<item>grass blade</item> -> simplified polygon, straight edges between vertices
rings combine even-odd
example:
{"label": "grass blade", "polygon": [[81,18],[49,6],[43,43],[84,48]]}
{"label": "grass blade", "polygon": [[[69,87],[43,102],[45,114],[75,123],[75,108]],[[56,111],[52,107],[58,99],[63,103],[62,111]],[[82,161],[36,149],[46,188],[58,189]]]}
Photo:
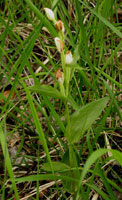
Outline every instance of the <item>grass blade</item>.
{"label": "grass blade", "polygon": [[39,137],[39,141],[40,140],[42,144],[48,159],[48,161],[50,165],[52,171],[53,173],[53,168],[49,152],[45,137],[45,136],[42,129],[37,113],[33,102],[32,97],[29,91],[25,85],[23,83],[24,87],[24,88],[26,92],[27,97],[30,107],[32,114],[35,124]]}
{"label": "grass blade", "polygon": [[86,4],[82,1],[80,0],[81,3],[87,8],[92,12],[90,13],[93,13],[95,15],[108,27],[121,38],[122,38],[122,33],[114,26],[102,16],[96,12],[96,11],[92,9]]}
{"label": "grass blade", "polygon": [[19,200],[19,196],[16,185],[13,172],[11,162],[9,155],[9,154],[6,141],[5,134],[3,133],[2,126],[3,125],[1,121],[0,126],[0,140],[1,144],[4,157],[5,161],[5,165],[7,169],[10,179],[11,182],[13,187],[16,199]]}

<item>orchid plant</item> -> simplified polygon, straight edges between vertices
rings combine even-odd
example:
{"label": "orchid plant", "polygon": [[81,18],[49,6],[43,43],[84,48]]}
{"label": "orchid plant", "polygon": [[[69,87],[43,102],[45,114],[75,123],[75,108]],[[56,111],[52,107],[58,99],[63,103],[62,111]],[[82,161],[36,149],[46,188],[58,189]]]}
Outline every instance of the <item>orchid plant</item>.
{"label": "orchid plant", "polygon": [[[82,107],[70,116],[69,108],[68,104],[69,92],[69,84],[71,80],[71,69],[75,62],[71,51],[69,50],[67,51],[68,47],[66,47],[65,40],[65,30],[63,22],[60,20],[56,20],[54,12],[50,9],[45,7],[45,11],[48,19],[53,22],[54,26],[58,33],[58,37],[54,38],[55,44],[57,49],[60,54],[61,60],[61,64],[62,68],[57,70],[56,74],[56,78],[59,84],[60,92],[64,99],[66,118],[67,125],[66,126],[65,133],[64,133],[68,143],[68,151],[64,153],[64,155],[62,159],[62,162],[54,162],[53,165],[54,171],[57,171],[57,165],[66,170],[68,169],[68,174],[67,172],[68,177],[72,178],[72,181],[63,181],[64,184],[67,190],[72,193],[76,191],[78,187],[79,183],[79,180],[80,172],[78,168],[79,166],[78,161],[78,157],[74,147],[74,143],[79,141],[79,140],[84,133],[91,125],[96,119],[102,111],[107,103],[108,102],[108,98],[104,98],[94,102]],[[49,164],[48,163],[44,164],[43,169],[48,171],[50,169],[48,168]]]}
{"label": "orchid plant", "polygon": [[[1,101],[0,110],[0,144],[1,168],[2,175],[0,180],[1,182],[0,199],[14,199],[18,200],[26,198],[39,199],[39,198],[84,200],[91,199],[116,199],[115,192],[122,192],[121,185],[121,175],[118,171],[122,165],[122,160],[121,145],[116,143],[121,137],[121,121],[122,117],[120,100],[122,85],[120,82],[121,77],[120,56],[122,42],[119,41],[122,36],[120,29],[121,22],[120,17],[120,1],[85,1],[81,0],[65,1],[54,0],[42,1],[34,1],[30,0],[18,1],[17,5],[12,1],[5,1],[0,2],[1,14],[0,21],[1,43],[0,47],[1,61],[1,69],[0,76],[1,88],[0,97]],[[13,160],[11,154],[11,148],[17,150]],[[11,87],[8,95],[5,95],[6,90],[10,83]],[[52,85],[47,81],[47,77],[54,80]],[[53,10],[46,8],[41,12],[42,8],[48,6],[52,6]],[[110,176],[111,172],[117,178],[112,180]],[[12,99],[12,94],[16,92],[16,98]],[[49,34],[44,34],[46,30]],[[52,41],[50,40],[49,33],[51,36]],[[112,167],[117,166],[117,170]]]}

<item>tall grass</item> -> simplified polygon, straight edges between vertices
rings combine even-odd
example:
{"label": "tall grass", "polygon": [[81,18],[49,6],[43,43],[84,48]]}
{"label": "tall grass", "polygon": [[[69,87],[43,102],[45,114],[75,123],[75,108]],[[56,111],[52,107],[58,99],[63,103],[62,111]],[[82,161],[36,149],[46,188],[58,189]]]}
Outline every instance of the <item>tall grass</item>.
{"label": "tall grass", "polygon": [[[1,174],[0,183],[1,187],[0,192],[0,199],[46,199],[80,199],[86,200],[91,199],[109,199],[116,200],[118,195],[121,195],[122,175],[121,169],[122,165],[121,125],[122,121],[121,105],[122,99],[121,50],[122,52],[121,14],[120,9],[122,5],[121,1],[106,1],[102,0],[94,1],[87,1],[75,0],[63,1],[64,0],[37,1],[27,0],[23,1],[15,0],[13,1],[0,1],[0,8],[0,74],[0,141],[1,145],[0,156],[1,159],[0,164]],[[53,10],[55,19],[54,21],[49,20],[44,10],[45,6]],[[61,30],[57,31],[55,24],[59,18],[62,22],[66,31]],[[57,37],[64,46],[62,50],[57,49],[55,42]],[[65,59],[69,51],[71,56],[71,62],[67,63]]]}

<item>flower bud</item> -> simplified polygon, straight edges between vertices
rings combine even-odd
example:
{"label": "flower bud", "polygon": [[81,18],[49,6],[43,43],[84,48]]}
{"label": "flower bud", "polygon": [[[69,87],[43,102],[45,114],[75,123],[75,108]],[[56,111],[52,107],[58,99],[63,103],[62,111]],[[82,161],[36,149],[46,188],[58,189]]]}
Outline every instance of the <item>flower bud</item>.
{"label": "flower bud", "polygon": [[65,31],[63,22],[60,20],[59,20],[55,23],[55,27],[59,33],[59,31],[65,32],[63,31]]}
{"label": "flower bud", "polygon": [[53,40],[55,40],[55,43],[57,48],[60,53],[63,52],[64,48],[64,44],[63,43],[60,39],[60,38],[57,37]]}
{"label": "flower bud", "polygon": [[70,65],[73,61],[73,57],[71,51],[67,51],[67,52],[65,56],[65,63],[66,65]]}
{"label": "flower bud", "polygon": [[63,73],[59,68],[56,73],[56,78],[58,82],[63,84],[64,80],[64,74]]}
{"label": "flower bud", "polygon": [[45,11],[48,19],[55,22],[56,21],[55,18],[54,13],[51,9],[47,8],[44,8]]}

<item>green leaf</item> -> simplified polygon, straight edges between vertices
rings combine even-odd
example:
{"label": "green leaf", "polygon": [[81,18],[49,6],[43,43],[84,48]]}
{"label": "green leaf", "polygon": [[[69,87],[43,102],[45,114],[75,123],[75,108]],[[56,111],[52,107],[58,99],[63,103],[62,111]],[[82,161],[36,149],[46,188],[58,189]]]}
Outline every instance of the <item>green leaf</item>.
{"label": "green leaf", "polygon": [[74,51],[73,58],[73,62],[76,63],[78,63],[76,62],[80,59],[79,48],[79,44],[78,44],[75,49]]}
{"label": "green leaf", "polygon": [[12,166],[10,158],[8,149],[6,141],[5,133],[3,132],[2,128],[3,122],[2,124],[3,120],[0,124],[0,141],[4,157],[5,163],[5,165],[7,169],[10,179],[11,182],[13,187],[16,199],[17,200],[19,200],[19,196],[15,181],[14,174],[12,168]]}
{"label": "green leaf", "polygon": [[32,97],[28,89],[24,83],[23,84],[24,88],[26,93],[29,104],[32,114],[34,121],[38,134],[40,140],[42,144],[48,159],[52,172],[53,172],[53,168],[49,152],[46,140],[45,135],[42,128],[41,124],[38,117],[36,109],[34,105]]}
{"label": "green leaf", "polygon": [[63,185],[66,191],[69,191],[67,192],[71,193],[77,190],[78,184],[79,186],[79,181],[76,183],[75,179],[76,180],[79,180],[80,175],[80,172],[78,168],[79,164],[80,164],[79,161],[78,153],[77,153],[70,145],[69,150],[66,151],[63,157],[63,160],[61,160],[65,163],[70,166],[70,170],[66,172],[63,172],[64,177],[65,176],[72,177],[74,180],[72,181],[67,180],[63,180]]}
{"label": "green leaf", "polygon": [[106,190],[108,193],[111,200],[116,200],[115,194],[114,193],[112,189],[107,180],[105,173],[101,168],[99,164],[98,166],[98,173],[101,178],[102,181],[106,189]]}
{"label": "green leaf", "polygon": [[103,75],[105,77],[110,81],[115,84],[115,85],[121,89],[122,89],[122,84],[117,81],[106,73],[101,70],[99,70],[99,69],[95,67],[95,69],[98,73]]}
{"label": "green leaf", "polygon": [[112,24],[102,16],[99,14],[93,9],[92,9],[86,4],[82,1],[79,2],[82,2],[83,5],[91,11],[91,13],[92,13],[98,17],[100,21],[101,21],[115,33],[121,38],[122,38],[122,33],[114,26],[112,25],[114,24]]}
{"label": "green leaf", "polygon": [[120,118],[122,121],[122,113],[118,104],[117,99],[116,101],[115,96],[112,91],[110,87],[107,83],[107,82],[103,80],[104,83],[108,91],[108,93],[116,108],[116,112],[117,111]]}
{"label": "green leaf", "polygon": [[77,142],[84,133],[93,123],[98,117],[101,113],[102,111],[105,107],[108,101],[108,97],[106,97],[101,99],[100,99],[86,105],[82,107],[73,114],[70,119],[70,125],[66,127],[66,136],[69,142],[73,144],[73,143]]}
{"label": "green leaf", "polygon": [[112,153],[112,157],[110,158],[114,159],[113,158],[117,160],[122,167],[122,153],[116,150],[111,149],[107,150],[109,149],[99,149],[97,150],[91,154],[91,155],[87,160],[85,164],[80,178],[80,182],[82,182],[82,181],[85,177],[92,164],[100,157],[104,154],[108,152],[111,152]]}
{"label": "green leaf", "polygon": [[80,179],[79,185],[78,189],[79,187],[79,189],[76,196],[76,200],[78,200],[80,188],[82,184],[82,180],[83,181],[91,166],[94,162],[104,154],[108,152],[111,152],[112,154],[112,158],[111,156],[112,160],[114,158],[118,161],[121,166],[122,166],[122,153],[116,150],[106,149],[99,149],[97,150],[91,154],[89,158],[87,160],[83,168]]}
{"label": "green leaf", "polygon": [[62,93],[59,92],[59,91],[52,87],[48,85],[36,85],[28,88],[30,89],[28,90],[35,92],[40,93],[40,94],[48,96],[57,98],[62,99],[66,98],[60,94]]}
{"label": "green leaf", "polygon": [[120,152],[116,150],[112,150],[114,149],[110,150],[110,151],[115,159],[116,159],[121,166],[122,168],[122,152]]}
{"label": "green leaf", "polygon": [[115,188],[117,190],[122,193],[122,188],[120,188],[121,186],[120,187],[113,181],[115,180],[111,180],[107,178],[108,183],[112,185],[111,186]]}
{"label": "green leaf", "polygon": [[61,180],[59,179],[63,180],[67,180],[72,181],[72,180],[76,182],[77,184],[78,180],[77,179],[73,179],[73,178],[67,176],[63,176],[56,173],[57,174],[52,175],[54,174],[42,174],[34,175],[26,176],[18,178],[15,178],[15,182],[16,180],[17,184],[23,182],[31,182],[35,181],[48,180]]}
{"label": "green leaf", "polygon": [[[77,157],[76,159],[76,154],[72,148],[72,166],[70,166],[69,153],[69,151],[66,151],[66,153],[64,155],[65,158],[63,158],[62,162],[52,162],[52,164],[54,172],[60,172],[60,175],[66,176],[70,178],[72,178],[72,180],[68,179],[64,179],[63,182],[64,188],[70,193],[74,192],[76,190],[79,183],[79,179],[80,173],[78,168]],[[45,171],[49,172],[51,171],[51,167],[50,167],[49,163],[45,163],[42,167],[41,169]],[[77,179],[77,183],[76,181]],[[63,163],[64,162],[66,163]]]}
{"label": "green leaf", "polygon": [[110,196],[109,198],[108,195],[107,196],[105,192],[104,192],[95,185],[94,184],[90,185],[92,184],[85,184],[94,190],[101,195],[101,197],[105,200],[110,200]]}
{"label": "green leaf", "polygon": [[[68,169],[71,168],[69,166],[61,162],[52,162],[53,168],[55,172],[56,172]],[[42,166],[41,170],[42,169],[45,171],[50,172],[51,171],[51,167],[50,167],[49,163],[46,163]]]}
{"label": "green leaf", "polygon": [[[6,82],[6,85],[10,82],[11,78],[13,75],[16,69],[17,71],[17,73],[13,84],[8,97],[6,102],[3,108],[1,113],[0,114],[2,116],[4,112],[5,112],[8,105],[10,101],[11,96],[15,90],[16,86],[21,75],[22,71],[26,64],[26,62],[28,59],[31,53],[36,40],[40,31],[42,27],[42,22],[41,22],[28,37],[26,41],[27,41],[27,44],[25,45],[23,50],[21,54],[13,66],[11,72],[10,72]],[[0,49],[2,50],[1,47]],[[19,65],[19,69],[18,67]]]}
{"label": "green leaf", "polygon": [[82,183],[82,181],[83,181],[91,166],[97,159],[107,152],[108,152],[108,149],[99,149],[97,150],[91,154],[89,158],[87,160],[83,168],[80,179],[78,189],[76,196],[76,200],[80,199],[79,198],[79,194]]}

